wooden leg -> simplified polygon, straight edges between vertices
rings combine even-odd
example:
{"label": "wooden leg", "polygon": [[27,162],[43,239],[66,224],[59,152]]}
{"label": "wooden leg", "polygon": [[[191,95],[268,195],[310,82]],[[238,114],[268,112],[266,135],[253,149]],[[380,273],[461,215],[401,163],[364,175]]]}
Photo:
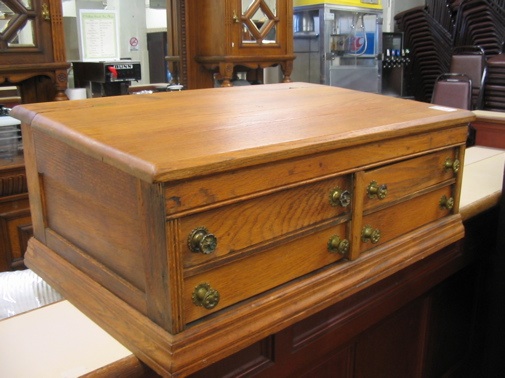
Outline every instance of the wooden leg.
{"label": "wooden leg", "polygon": [[219,79],[222,80],[221,86],[224,87],[230,87],[232,86],[231,81],[233,77],[233,73],[234,65],[233,63],[220,63],[219,68]]}

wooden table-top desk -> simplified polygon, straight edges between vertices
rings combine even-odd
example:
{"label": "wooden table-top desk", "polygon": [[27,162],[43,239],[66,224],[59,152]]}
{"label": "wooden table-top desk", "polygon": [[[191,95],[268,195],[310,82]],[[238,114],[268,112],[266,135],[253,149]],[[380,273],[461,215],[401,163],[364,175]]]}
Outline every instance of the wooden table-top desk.
{"label": "wooden table-top desk", "polygon": [[462,178],[460,161],[464,158],[468,124],[475,118],[471,112],[337,88],[304,83],[296,83],[154,94],[74,101],[63,104],[34,104],[14,108],[12,115],[21,119],[34,232],[26,254],[27,265],[157,372],[169,376],[184,376],[201,370],[303,320],[332,307],[422,261],[433,261],[439,250],[451,246],[465,235],[459,208]]}
{"label": "wooden table-top desk", "polygon": [[[0,321],[0,377],[37,377],[41,378],[68,377],[76,377],[86,374],[93,376],[104,376],[104,372],[113,373],[128,372],[134,376],[149,375],[148,371],[132,353],[93,322],[67,301],[63,301]],[[496,205],[501,195],[505,154],[505,150],[483,147],[472,147],[467,150],[464,171],[460,212],[464,219],[469,219]]]}

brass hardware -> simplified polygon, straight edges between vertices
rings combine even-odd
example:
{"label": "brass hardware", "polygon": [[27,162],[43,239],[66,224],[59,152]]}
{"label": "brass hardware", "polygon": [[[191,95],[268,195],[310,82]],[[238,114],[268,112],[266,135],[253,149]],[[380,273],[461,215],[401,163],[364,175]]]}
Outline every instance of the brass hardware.
{"label": "brass hardware", "polygon": [[439,204],[440,208],[445,208],[448,210],[452,210],[454,206],[454,199],[453,197],[449,197],[449,198],[444,195],[443,195],[440,200]]}
{"label": "brass hardware", "polygon": [[362,233],[362,241],[365,242],[370,242],[373,244],[377,243],[380,240],[381,234],[380,230],[372,228],[370,225],[367,225],[363,228]]}
{"label": "brass hardware", "polygon": [[235,23],[239,23],[240,21],[238,16],[237,15],[236,10],[233,10],[233,22]]}
{"label": "brass hardware", "polygon": [[447,170],[453,170],[453,171],[456,175],[459,171],[460,167],[460,163],[459,159],[457,159],[447,158],[444,164],[444,168]]}
{"label": "brass hardware", "polygon": [[205,254],[209,254],[215,251],[217,244],[217,238],[213,234],[209,233],[205,227],[198,227],[191,232],[188,238],[188,245],[189,249],[193,252],[199,252]]}
{"label": "brass hardware", "polygon": [[372,181],[367,188],[368,198],[372,198],[376,197],[381,200],[385,198],[387,194],[387,185],[385,184],[379,185],[376,181]]}
{"label": "brass hardware", "polygon": [[196,306],[203,307],[209,310],[214,308],[218,304],[220,299],[220,295],[218,291],[214,289],[207,283],[202,283],[195,287],[192,296],[192,301]]}
{"label": "brass hardware", "polygon": [[346,239],[342,239],[337,235],[333,235],[328,242],[328,248],[329,252],[334,253],[338,253],[342,255],[345,255],[349,250],[349,241]]}
{"label": "brass hardware", "polygon": [[48,5],[45,3],[43,3],[42,6],[42,10],[41,14],[44,20],[48,21],[51,20],[51,17]]}
{"label": "brass hardware", "polygon": [[335,187],[330,193],[330,204],[333,206],[337,206],[348,207],[351,202],[351,194],[349,191],[340,189],[339,187]]}

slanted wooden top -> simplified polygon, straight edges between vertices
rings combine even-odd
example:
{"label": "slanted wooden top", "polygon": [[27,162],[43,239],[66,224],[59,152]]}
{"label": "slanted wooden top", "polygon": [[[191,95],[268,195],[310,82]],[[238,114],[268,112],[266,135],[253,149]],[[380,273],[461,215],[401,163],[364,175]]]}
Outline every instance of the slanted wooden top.
{"label": "slanted wooden top", "polygon": [[34,128],[50,135],[94,157],[148,182],[155,182],[182,179],[336,149],[416,133],[452,127],[455,122],[467,123],[475,118],[472,112],[463,110],[440,110],[430,104],[327,86],[304,83],[289,83],[227,88],[219,88],[163,93],[110,97],[82,100],[24,105],[14,108],[11,115]]}

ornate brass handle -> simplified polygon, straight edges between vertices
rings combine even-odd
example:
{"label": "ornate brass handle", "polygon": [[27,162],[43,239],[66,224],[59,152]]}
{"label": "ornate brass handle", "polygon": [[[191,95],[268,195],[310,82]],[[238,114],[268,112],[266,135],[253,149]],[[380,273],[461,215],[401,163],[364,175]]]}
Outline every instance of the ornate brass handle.
{"label": "ornate brass handle", "polygon": [[351,202],[351,194],[349,191],[340,189],[339,187],[335,187],[330,193],[330,204],[333,206],[337,206],[348,207]]}
{"label": "ornate brass handle", "polygon": [[439,204],[440,208],[445,208],[448,210],[452,210],[454,206],[454,198],[452,197],[448,197],[444,195],[443,195],[440,200]]}
{"label": "ornate brass handle", "polygon": [[209,233],[205,227],[200,227],[193,230],[190,234],[188,238],[188,245],[189,249],[193,252],[199,252],[205,254],[209,254],[215,251],[217,244],[217,238],[213,234]]}
{"label": "ornate brass handle", "polygon": [[334,253],[338,253],[342,255],[344,255],[349,251],[349,247],[350,245],[348,240],[340,238],[338,235],[333,235],[328,242],[328,248],[329,252]]}
{"label": "ornate brass handle", "polygon": [[49,21],[51,18],[50,12],[47,3],[43,3],[42,6],[42,10],[41,14],[43,19],[47,21]]}
{"label": "ornate brass handle", "polygon": [[368,197],[371,198],[377,197],[379,199],[383,199],[386,197],[387,193],[387,185],[385,184],[379,185],[376,181],[372,181],[367,188]]}
{"label": "ornate brass handle", "polygon": [[451,170],[451,168],[456,175],[459,171],[460,167],[460,163],[459,159],[457,159],[447,158],[444,164],[444,168],[447,170]]}
{"label": "ornate brass handle", "polygon": [[218,304],[220,299],[220,295],[218,291],[214,289],[207,283],[202,283],[195,287],[192,296],[192,301],[196,306],[203,307],[209,310],[214,308]]}
{"label": "ornate brass handle", "polygon": [[377,243],[380,239],[381,235],[381,233],[379,229],[374,229],[371,225],[367,225],[363,228],[362,233],[362,241],[365,242],[370,242],[373,244]]}

